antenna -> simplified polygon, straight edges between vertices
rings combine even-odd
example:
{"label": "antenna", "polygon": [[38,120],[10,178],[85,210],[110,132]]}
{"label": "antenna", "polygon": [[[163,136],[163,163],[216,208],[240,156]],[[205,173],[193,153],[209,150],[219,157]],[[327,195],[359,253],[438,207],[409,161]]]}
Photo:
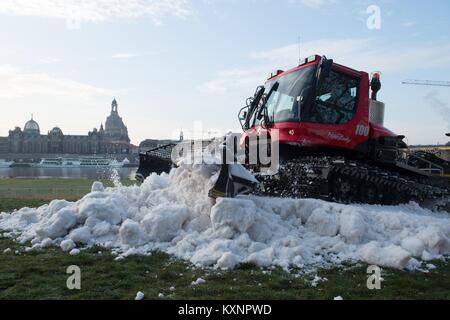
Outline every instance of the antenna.
{"label": "antenna", "polygon": [[298,39],[298,48],[299,60],[299,64],[300,64],[302,59],[301,54],[301,38],[299,34]]}

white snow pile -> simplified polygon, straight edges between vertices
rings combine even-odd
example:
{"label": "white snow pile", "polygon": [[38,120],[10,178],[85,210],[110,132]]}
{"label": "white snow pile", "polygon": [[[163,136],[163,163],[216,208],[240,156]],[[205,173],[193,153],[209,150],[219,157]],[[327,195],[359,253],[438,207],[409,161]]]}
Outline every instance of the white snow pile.
{"label": "white snow pile", "polygon": [[232,269],[242,263],[252,263],[262,267],[280,266],[286,269],[293,267],[304,269],[340,264],[346,261],[362,261],[376,265],[402,269],[420,266],[419,260],[427,261],[442,257],[450,253],[450,215],[445,213],[435,213],[421,208],[415,204],[388,207],[363,205],[343,205],[308,199],[297,200],[250,197],[234,199],[218,199],[215,205],[208,197],[208,192],[217,176],[217,167],[202,165],[187,166],[182,164],[179,168],[172,170],[170,174],[152,175],[140,186],[105,188],[98,181],[92,185],[92,192],[77,202],[57,200],[36,209],[24,208],[14,213],[0,213],[0,228],[5,236],[16,239],[24,244],[31,242],[32,250],[50,246],[60,246],[62,250],[76,254],[77,250],[94,245],[100,245],[118,255],[118,260],[132,254],[149,254],[155,250],[161,250],[199,266],[208,266],[224,269]]}
{"label": "white snow pile", "polygon": [[138,301],[143,300],[145,296],[145,294],[143,292],[139,291],[136,295],[135,300]]}

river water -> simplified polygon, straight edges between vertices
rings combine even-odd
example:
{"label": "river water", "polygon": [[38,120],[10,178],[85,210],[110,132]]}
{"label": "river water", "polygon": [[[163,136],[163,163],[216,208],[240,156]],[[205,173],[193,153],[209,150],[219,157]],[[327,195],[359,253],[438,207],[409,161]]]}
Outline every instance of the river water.
{"label": "river water", "polygon": [[134,179],[137,168],[60,168],[25,168],[16,167],[14,168],[0,168],[0,179],[11,178],[40,178],[45,179],[49,178],[72,179],[110,179],[116,177],[120,177],[121,180],[130,179]]}

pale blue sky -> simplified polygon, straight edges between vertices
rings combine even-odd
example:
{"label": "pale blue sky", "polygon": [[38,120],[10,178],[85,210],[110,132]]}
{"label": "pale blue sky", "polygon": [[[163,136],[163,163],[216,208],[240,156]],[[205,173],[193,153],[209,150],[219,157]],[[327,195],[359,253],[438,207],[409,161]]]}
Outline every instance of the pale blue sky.
{"label": "pale blue sky", "polygon": [[[401,80],[411,78],[450,81],[450,21],[448,17],[450,2],[446,0],[425,1],[304,0],[113,0],[0,0],[0,136],[4,136],[16,125],[23,126],[32,113],[45,133],[57,124],[65,133],[84,134],[104,121],[109,112],[111,100],[116,97],[119,103],[119,111],[128,126],[132,142],[136,144],[145,138],[159,138],[174,137],[182,126],[185,131],[192,130],[195,121],[202,121],[205,130],[239,131],[237,112],[258,85],[264,82],[266,75],[275,69],[293,67],[298,60],[297,40],[300,35],[302,55],[324,54],[338,62],[368,72],[382,70],[383,88],[379,96],[387,105],[386,126],[397,133],[406,135],[410,144],[446,142],[444,133],[450,131],[450,87],[419,87],[402,85]],[[366,25],[368,5],[378,5],[381,10],[381,30],[369,30]]]}

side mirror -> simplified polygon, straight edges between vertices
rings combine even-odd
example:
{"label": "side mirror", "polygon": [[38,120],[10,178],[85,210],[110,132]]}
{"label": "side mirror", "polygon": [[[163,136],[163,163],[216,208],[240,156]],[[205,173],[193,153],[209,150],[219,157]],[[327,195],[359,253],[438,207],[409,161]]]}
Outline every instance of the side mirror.
{"label": "side mirror", "polygon": [[257,99],[261,96],[262,96],[265,90],[265,87],[263,86],[258,86],[255,92],[254,97],[256,99]]}
{"label": "side mirror", "polygon": [[247,111],[243,111],[240,116],[239,119],[242,121],[246,120],[248,112]]}
{"label": "side mirror", "polygon": [[446,136],[449,137],[450,137],[450,133],[447,133]]}

